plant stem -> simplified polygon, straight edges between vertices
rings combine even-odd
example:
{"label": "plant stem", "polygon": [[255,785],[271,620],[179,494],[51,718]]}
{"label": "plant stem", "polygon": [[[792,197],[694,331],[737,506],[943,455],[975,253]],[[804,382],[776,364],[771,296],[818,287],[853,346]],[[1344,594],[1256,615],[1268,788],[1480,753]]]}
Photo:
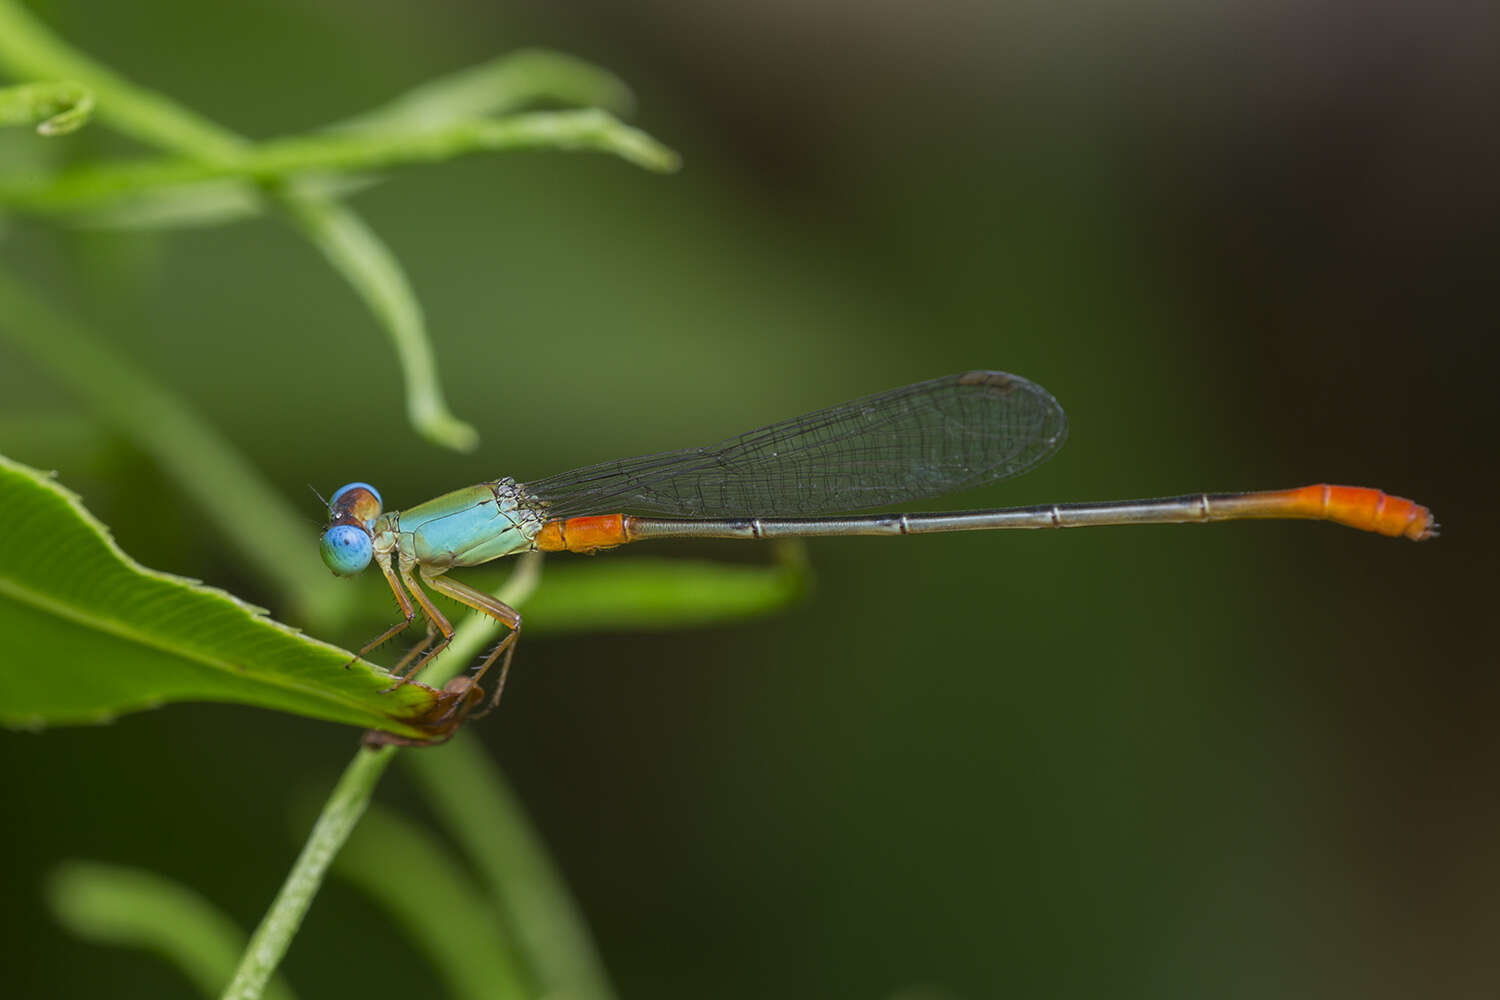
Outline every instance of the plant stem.
{"label": "plant stem", "polygon": [[641,131],[629,127],[602,110],[521,113],[504,119],[464,121],[430,131],[389,133],[341,132],[276,140],[252,147],[231,161],[208,162],[183,158],[80,167],[47,178],[21,178],[0,182],[0,203],[23,209],[56,211],[90,207],[166,187],[235,178],[273,181],[289,179],[299,173],[370,170],[406,163],[442,161],[471,152],[540,148],[610,152],[647,169],[667,171],[677,167],[677,156]]}
{"label": "plant stem", "polygon": [[[390,746],[358,751],[329,797],[302,850],[266,914],[252,936],[233,979],[222,994],[223,1000],[256,1000],[284,956],[331,864],[367,807],[375,786],[399,748]],[[440,685],[456,673],[494,633],[499,624],[477,613],[462,624],[439,665],[447,676],[436,680],[428,670],[423,679]],[[514,573],[496,593],[498,599],[513,606],[522,604],[539,582],[540,554],[531,553],[521,558]]]}
{"label": "plant stem", "polygon": [[376,784],[396,753],[393,746],[357,752],[325,804],[303,848],[265,917],[253,934],[232,980],[222,994],[223,1000],[258,1000],[287,950],[332,861],[366,809]]}

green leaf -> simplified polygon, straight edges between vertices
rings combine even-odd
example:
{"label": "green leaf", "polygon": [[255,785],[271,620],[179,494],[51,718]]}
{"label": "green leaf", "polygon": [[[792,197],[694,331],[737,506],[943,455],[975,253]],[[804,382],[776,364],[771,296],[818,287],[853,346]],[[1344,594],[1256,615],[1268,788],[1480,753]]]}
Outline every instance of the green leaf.
{"label": "green leaf", "polygon": [[[59,866],[48,878],[46,896],[56,919],[75,935],[99,943],[139,948],[155,952],[177,967],[205,996],[214,997],[231,976],[248,936],[229,917],[191,889],[163,876],[140,869],[77,860]],[[262,996],[267,1000],[293,1000],[293,993],[279,977],[270,981]]]}
{"label": "green leaf", "polygon": [[124,554],[75,496],[37,471],[0,456],[0,509],[6,512],[7,528],[0,535],[0,630],[8,647],[0,666],[0,725],[36,727],[45,724],[99,722],[118,714],[180,700],[233,701],[422,738],[433,732],[422,721],[445,711],[437,691],[414,683],[387,693],[389,675],[362,661],[345,670],[350,653],[302,635],[224,592],[140,566]]}

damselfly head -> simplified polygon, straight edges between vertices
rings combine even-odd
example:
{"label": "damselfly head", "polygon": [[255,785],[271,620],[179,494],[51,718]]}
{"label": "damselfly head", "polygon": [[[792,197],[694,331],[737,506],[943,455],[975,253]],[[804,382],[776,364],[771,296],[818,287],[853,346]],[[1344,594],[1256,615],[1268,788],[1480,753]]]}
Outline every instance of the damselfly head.
{"label": "damselfly head", "polygon": [[382,510],[382,501],[378,491],[368,484],[356,482],[342,486],[327,503],[330,516],[330,524],[321,537],[320,546],[323,560],[333,573],[340,576],[356,575],[368,566],[373,556],[372,536],[374,525]]}

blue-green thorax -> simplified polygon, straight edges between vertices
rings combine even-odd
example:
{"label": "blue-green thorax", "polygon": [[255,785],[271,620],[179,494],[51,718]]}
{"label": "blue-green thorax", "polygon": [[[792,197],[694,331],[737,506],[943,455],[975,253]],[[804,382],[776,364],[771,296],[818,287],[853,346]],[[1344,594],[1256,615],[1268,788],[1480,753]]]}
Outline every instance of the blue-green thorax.
{"label": "blue-green thorax", "polygon": [[506,479],[458,489],[406,510],[383,515],[374,522],[373,531],[376,552],[395,548],[404,560],[435,569],[473,566],[529,549],[544,520],[536,505],[528,501],[511,480]]}

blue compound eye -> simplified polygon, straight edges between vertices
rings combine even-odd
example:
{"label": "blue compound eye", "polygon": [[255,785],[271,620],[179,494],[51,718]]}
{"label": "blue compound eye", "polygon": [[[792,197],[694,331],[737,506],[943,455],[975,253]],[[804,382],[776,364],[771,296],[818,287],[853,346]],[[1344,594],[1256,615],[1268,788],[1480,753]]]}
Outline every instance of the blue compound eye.
{"label": "blue compound eye", "polygon": [[340,576],[350,576],[358,574],[368,566],[372,557],[372,542],[367,532],[353,525],[344,524],[335,526],[327,530],[321,538],[321,552],[324,562],[333,573]]}

